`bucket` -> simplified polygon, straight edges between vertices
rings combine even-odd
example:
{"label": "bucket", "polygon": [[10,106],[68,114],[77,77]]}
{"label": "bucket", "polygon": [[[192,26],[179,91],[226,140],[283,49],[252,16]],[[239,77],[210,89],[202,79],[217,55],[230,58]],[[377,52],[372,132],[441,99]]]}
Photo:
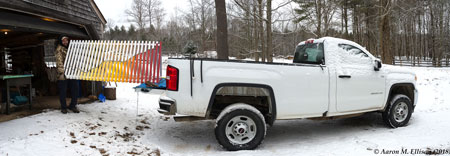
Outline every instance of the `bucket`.
{"label": "bucket", "polygon": [[111,100],[116,100],[116,88],[114,87],[105,87],[104,90],[105,94],[104,94],[106,98],[106,99]]}
{"label": "bucket", "polygon": [[111,86],[110,82],[109,85],[110,86],[105,86],[104,89],[104,97],[105,95],[106,99],[111,100],[116,100],[116,91],[117,83],[115,83],[115,86]]}

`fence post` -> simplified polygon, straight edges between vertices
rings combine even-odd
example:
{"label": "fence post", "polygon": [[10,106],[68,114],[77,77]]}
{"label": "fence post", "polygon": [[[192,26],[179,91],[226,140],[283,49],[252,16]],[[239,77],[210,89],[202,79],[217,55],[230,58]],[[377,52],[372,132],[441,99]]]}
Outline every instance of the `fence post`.
{"label": "fence post", "polygon": [[448,68],[448,55],[445,55],[445,61],[446,59],[445,64],[445,66],[446,64]]}

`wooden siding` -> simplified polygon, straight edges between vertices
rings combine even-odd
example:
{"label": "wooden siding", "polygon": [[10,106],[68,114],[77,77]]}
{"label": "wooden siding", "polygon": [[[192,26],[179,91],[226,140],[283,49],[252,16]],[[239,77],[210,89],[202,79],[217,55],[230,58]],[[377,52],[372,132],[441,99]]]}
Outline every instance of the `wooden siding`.
{"label": "wooden siding", "polygon": [[82,26],[92,26],[96,32],[99,38],[103,32],[103,25],[106,24],[101,21],[105,20],[93,9],[97,6],[93,6],[90,0],[13,0],[15,1],[7,0],[0,0],[0,8],[26,12],[38,15],[40,15],[65,21]]}

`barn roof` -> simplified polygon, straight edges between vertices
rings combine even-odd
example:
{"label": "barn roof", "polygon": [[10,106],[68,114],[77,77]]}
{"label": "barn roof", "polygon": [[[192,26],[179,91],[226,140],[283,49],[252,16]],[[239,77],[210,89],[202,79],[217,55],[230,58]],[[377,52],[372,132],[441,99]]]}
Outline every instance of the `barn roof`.
{"label": "barn roof", "polygon": [[17,0],[13,1],[7,0],[0,0],[0,11],[3,17],[0,20],[0,26],[8,28],[9,27],[26,29],[29,28],[51,33],[61,34],[67,31],[68,35],[72,35],[79,38],[90,39],[100,39],[104,26],[107,22],[96,4],[93,0]]}

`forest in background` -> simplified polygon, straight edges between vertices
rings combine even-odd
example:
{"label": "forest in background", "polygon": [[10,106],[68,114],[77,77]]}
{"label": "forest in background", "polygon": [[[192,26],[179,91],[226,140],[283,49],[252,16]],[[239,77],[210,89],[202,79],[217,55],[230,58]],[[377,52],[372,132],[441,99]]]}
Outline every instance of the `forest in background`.
{"label": "forest in background", "polygon": [[[226,5],[229,55],[238,58],[252,58],[257,61],[272,62],[272,57],[285,57],[293,54],[295,47],[299,42],[312,38],[319,38],[325,36],[337,37],[351,40],[362,45],[375,56],[379,57],[385,64],[397,64],[431,66],[449,66],[450,48],[450,10],[450,1],[446,0],[227,0]],[[132,24],[128,27],[115,25],[111,21],[107,26],[103,39],[122,40],[157,40],[163,43],[163,53],[168,54],[182,54],[185,50],[187,45],[194,45],[199,53],[216,50],[216,41],[217,21],[214,0],[186,0],[190,4],[184,10],[178,9],[170,18],[165,12],[160,0],[133,0],[132,7],[125,12]]]}

